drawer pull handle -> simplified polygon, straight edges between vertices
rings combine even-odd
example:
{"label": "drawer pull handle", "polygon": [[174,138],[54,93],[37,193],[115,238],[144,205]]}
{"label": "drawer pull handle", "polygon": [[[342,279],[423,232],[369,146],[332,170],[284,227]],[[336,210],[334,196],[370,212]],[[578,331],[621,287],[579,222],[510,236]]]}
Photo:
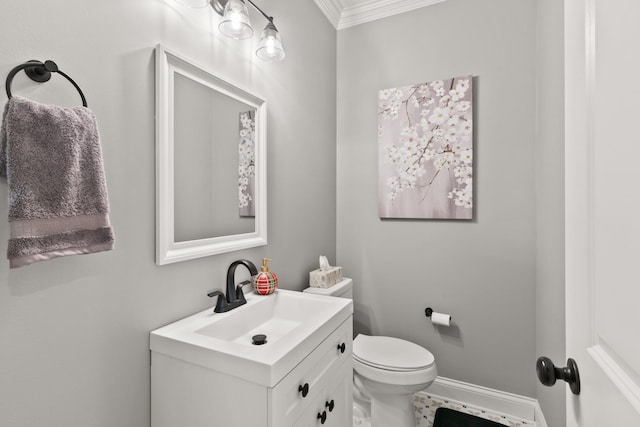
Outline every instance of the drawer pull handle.
{"label": "drawer pull handle", "polygon": [[323,413],[318,413],[316,418],[320,420],[321,424],[324,424],[326,421],[327,415],[326,411],[321,412]]}
{"label": "drawer pull handle", "polygon": [[333,398],[330,402],[326,402],[325,405],[326,408],[328,408],[329,412],[332,412],[334,408],[334,402]]}
{"label": "drawer pull handle", "polygon": [[345,352],[346,348],[346,347],[345,343],[341,343],[343,344],[338,344],[337,348],[340,352],[341,354]]}
{"label": "drawer pull handle", "polygon": [[300,385],[298,389],[299,392],[301,392],[303,398],[304,398],[308,395],[309,389],[309,384],[307,383],[303,384],[305,385]]}

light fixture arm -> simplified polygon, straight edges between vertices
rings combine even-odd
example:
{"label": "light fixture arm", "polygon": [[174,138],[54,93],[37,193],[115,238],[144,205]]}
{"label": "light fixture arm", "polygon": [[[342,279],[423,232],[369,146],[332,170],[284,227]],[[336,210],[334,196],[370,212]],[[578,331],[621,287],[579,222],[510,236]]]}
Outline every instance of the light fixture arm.
{"label": "light fixture arm", "polygon": [[265,12],[261,9],[251,0],[247,0],[250,4],[266,18],[269,22],[273,23],[273,17],[268,16]]}

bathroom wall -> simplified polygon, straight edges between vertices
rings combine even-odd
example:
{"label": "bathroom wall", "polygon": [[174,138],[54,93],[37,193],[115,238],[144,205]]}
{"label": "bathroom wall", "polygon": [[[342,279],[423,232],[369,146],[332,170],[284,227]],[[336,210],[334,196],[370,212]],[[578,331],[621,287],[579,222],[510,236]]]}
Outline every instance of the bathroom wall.
{"label": "bathroom wall", "polygon": [[[15,66],[29,59],[52,59],[79,83],[99,121],[111,204],[111,218],[116,234],[116,249],[112,252],[56,259],[13,270],[0,259],[0,424],[4,427],[67,427],[71,426],[138,427],[149,426],[150,381],[148,331],[213,305],[205,292],[223,285],[227,267],[234,259],[247,258],[258,263],[262,256],[269,256],[283,288],[300,289],[308,279],[308,272],[316,265],[319,253],[335,259],[336,204],[335,199],[336,71],[336,32],[312,1],[270,0],[262,4],[280,29],[288,56],[283,63],[263,64],[253,56],[265,20],[251,12],[256,33],[251,41],[239,42],[221,37],[215,28],[219,19],[213,12],[183,8],[171,0],[48,0],[2,2],[0,17],[0,74],[4,76]],[[155,266],[154,219],[154,46],[159,43],[260,94],[268,101],[268,148],[269,246],[164,266]],[[41,101],[76,106],[80,100],[72,87],[58,75],[45,85],[36,85],[21,74],[14,79],[13,93]],[[8,236],[6,180],[0,180],[0,254],[5,254]],[[3,106],[7,97],[1,92],[0,102]]]}
{"label": "bathroom wall", "polygon": [[[337,256],[346,276],[355,278],[356,331],[402,337],[428,347],[435,356],[440,376],[532,397],[536,396],[535,360],[536,214],[535,174],[536,54],[536,2],[532,0],[450,0],[433,6],[338,31]],[[475,119],[474,141],[475,149],[475,213],[472,221],[420,220],[380,220],[377,208],[377,90],[469,74],[474,75]],[[426,306],[453,314],[454,327],[436,328],[423,315]]]}
{"label": "bathroom wall", "polygon": [[[564,244],[564,47],[564,4],[555,0],[537,0],[537,41],[536,64],[537,86],[536,161],[537,220],[537,275],[536,298],[536,355],[549,357],[563,367],[566,360],[565,351]],[[537,397],[549,426],[565,426],[565,396],[566,388],[562,383],[550,388],[537,382]]]}

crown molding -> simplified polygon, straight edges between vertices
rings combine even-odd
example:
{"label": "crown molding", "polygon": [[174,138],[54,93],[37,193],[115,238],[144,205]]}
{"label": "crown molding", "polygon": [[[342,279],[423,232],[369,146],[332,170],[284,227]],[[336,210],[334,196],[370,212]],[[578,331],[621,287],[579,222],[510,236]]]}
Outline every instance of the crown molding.
{"label": "crown molding", "polygon": [[313,0],[319,8],[325,15],[332,25],[337,29],[339,24],[342,11],[344,7],[340,2],[340,0]]}
{"label": "crown molding", "polygon": [[314,0],[317,5],[337,30],[339,30],[353,26],[417,9],[439,3],[447,0],[367,0],[355,6],[344,6],[341,0]]}

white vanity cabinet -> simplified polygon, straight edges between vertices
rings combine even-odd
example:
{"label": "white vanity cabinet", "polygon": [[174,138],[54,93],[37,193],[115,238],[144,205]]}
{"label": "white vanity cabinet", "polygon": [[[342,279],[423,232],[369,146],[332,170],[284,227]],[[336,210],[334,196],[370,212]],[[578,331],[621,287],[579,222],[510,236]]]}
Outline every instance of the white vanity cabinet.
{"label": "white vanity cabinet", "polygon": [[352,317],[350,314],[338,327],[328,333],[326,337],[294,366],[273,387],[225,373],[225,366],[220,366],[214,369],[186,361],[152,350],[151,383],[152,427],[174,427],[179,426],[206,427],[343,427],[352,425]]}
{"label": "white vanity cabinet", "polygon": [[[346,321],[327,338],[277,385],[268,391],[270,406],[273,410],[269,427],[301,426],[330,425],[343,426],[350,425],[352,419],[352,317]],[[334,401],[333,410],[324,407]],[[344,411],[345,406],[349,406],[349,411]],[[323,424],[322,418],[326,419]],[[340,418],[339,422],[334,421]]]}

